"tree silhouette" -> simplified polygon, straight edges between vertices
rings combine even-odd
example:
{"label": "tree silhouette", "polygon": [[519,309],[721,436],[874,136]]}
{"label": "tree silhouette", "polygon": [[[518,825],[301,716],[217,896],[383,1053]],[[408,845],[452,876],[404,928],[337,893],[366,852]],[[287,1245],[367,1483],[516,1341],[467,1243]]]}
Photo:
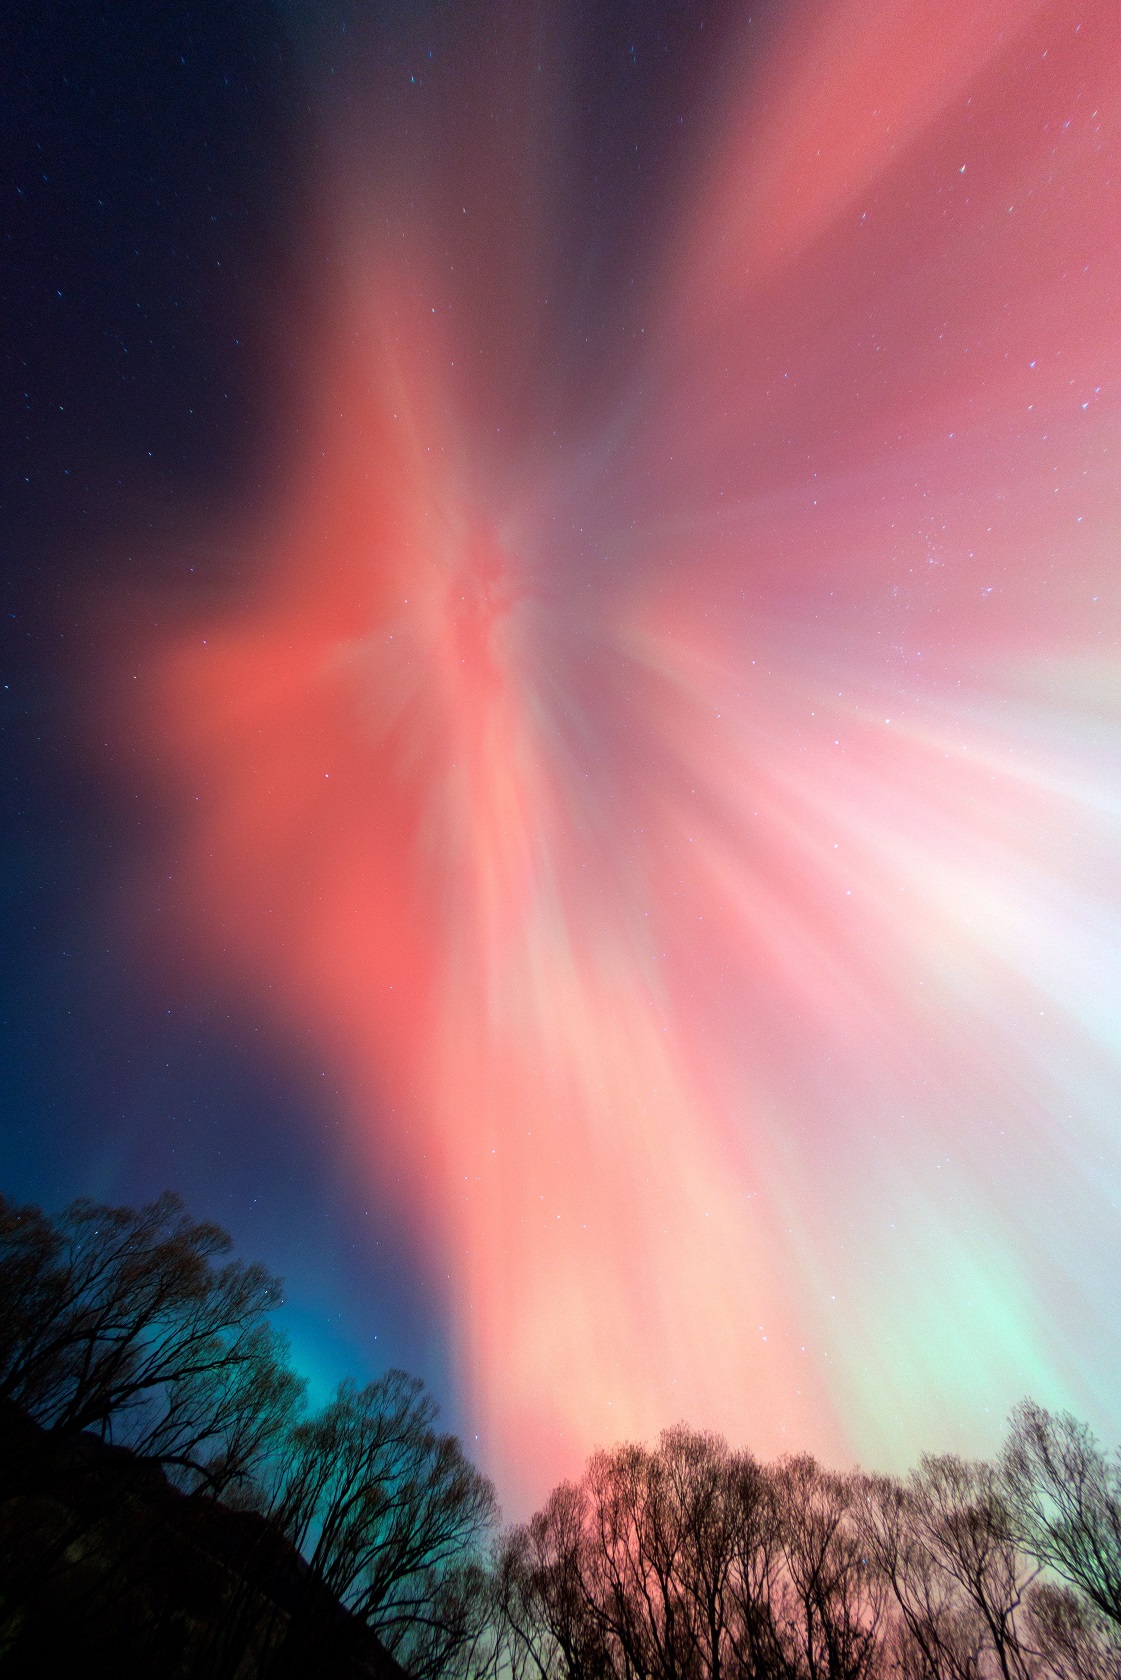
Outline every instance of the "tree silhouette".
{"label": "tree silhouette", "polygon": [[140,1211],[76,1201],[52,1222],[36,1208],[17,1208],[0,1199],[0,1396],[19,1405],[49,1431],[70,1434],[91,1430],[157,1460],[188,1485],[203,1485],[216,1493],[249,1476],[266,1447],[289,1425],[303,1387],[287,1364],[284,1344],[264,1319],[283,1300],[280,1282],[259,1265],[224,1259],[232,1246],[229,1236],[214,1224],[193,1220],[177,1196],[167,1193]]}
{"label": "tree silhouette", "polygon": [[1024,1402],[1013,1412],[1011,1433],[1000,1460],[1000,1479],[1006,1498],[1010,1538],[1085,1594],[1101,1615],[1121,1630],[1121,1457],[1108,1458],[1087,1426],[1068,1414],[1053,1415],[1034,1403]]}
{"label": "tree silhouette", "polygon": [[419,1680],[442,1673],[476,1640],[485,1599],[482,1554],[496,1514],[491,1485],[468,1463],[456,1438],[435,1431],[436,1407],[419,1380],[397,1370],[362,1388],[344,1382],[328,1407],[292,1427],[274,1464],[264,1507],[307,1560],[310,1576],[376,1632],[383,1645]]}

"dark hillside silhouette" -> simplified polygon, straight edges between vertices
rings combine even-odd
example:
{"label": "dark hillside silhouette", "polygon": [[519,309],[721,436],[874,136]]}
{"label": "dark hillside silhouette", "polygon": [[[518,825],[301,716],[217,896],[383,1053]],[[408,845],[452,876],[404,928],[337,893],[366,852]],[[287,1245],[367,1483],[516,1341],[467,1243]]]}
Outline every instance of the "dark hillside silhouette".
{"label": "dark hillside silhouette", "polygon": [[0,1420],[0,1447],[4,1464],[4,1498],[0,1510],[0,1553],[3,1559],[0,1672],[6,1675],[165,1676],[281,1675],[306,1671],[294,1654],[314,1647],[322,1672],[348,1680],[403,1680],[403,1673],[371,1631],[312,1578],[298,1553],[266,1518],[176,1490],[157,1463],[88,1434],[66,1435],[44,1431],[7,1405]]}

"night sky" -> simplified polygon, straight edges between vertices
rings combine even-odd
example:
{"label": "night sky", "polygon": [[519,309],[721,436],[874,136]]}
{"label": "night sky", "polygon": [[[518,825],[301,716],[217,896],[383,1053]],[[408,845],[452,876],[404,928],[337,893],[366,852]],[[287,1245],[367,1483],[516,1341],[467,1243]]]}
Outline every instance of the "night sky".
{"label": "night sky", "polygon": [[821,4],[242,4],[12,6],[0,26],[2,157],[3,928],[0,1185],[51,1207],[79,1194],[135,1203],[171,1186],[287,1279],[284,1325],[315,1393],[397,1363],[423,1376],[517,1515],[596,1445],[686,1420],[755,1447],[899,1469],[923,1449],[992,1450],[1010,1406],[1026,1393],[1121,1433],[1119,942],[1121,18],[1108,0],[821,0]]}

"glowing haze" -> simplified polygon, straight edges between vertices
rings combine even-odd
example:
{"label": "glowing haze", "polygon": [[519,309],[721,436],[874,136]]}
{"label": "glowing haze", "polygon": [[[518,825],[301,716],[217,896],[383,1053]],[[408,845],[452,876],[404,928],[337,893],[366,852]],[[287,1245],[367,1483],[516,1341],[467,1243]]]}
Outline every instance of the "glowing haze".
{"label": "glowing haze", "polygon": [[1116,1426],[1118,1194],[1118,378],[1121,355],[1121,16],[1111,2],[832,0],[751,24],[696,108],[621,304],[615,354],[581,357],[552,224],[565,191],[564,97],[534,94],[538,57],[564,55],[563,30],[465,34],[452,112],[395,119],[374,143],[340,115],[337,170],[315,230],[321,291],[292,331],[312,395],[276,507],[244,534],[257,579],[243,604],[163,638],[151,652],[144,702],[152,746],[183,797],[182,932],[204,964],[316,1041],[341,1079],[360,1172],[397,1175],[456,1326],[455,1362],[483,1460],[518,1507],[594,1446],[688,1418],[755,1446],[897,1462],[930,1445],[991,1446],[1006,1408],[1025,1391]]}

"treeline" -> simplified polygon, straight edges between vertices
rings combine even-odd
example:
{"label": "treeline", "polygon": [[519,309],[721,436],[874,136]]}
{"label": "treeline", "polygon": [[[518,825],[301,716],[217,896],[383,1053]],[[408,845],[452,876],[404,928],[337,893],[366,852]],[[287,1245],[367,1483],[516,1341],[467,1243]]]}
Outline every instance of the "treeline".
{"label": "treeline", "polygon": [[[530,1523],[500,1532],[492,1489],[437,1422],[422,1384],[396,1371],[363,1388],[347,1383],[315,1413],[267,1316],[282,1301],[278,1279],[231,1258],[227,1236],[166,1195],[140,1212],[75,1203],[56,1218],[0,1202],[0,1659],[21,1657],[32,1672],[36,1631],[56,1604],[96,1620],[97,1600],[120,1594],[140,1672],[251,1675],[408,1672],[418,1680],[1032,1680],[1121,1680],[1121,1467],[1077,1420],[1022,1404],[996,1463],[929,1456],[905,1479],[828,1471],[804,1455],[764,1464],[715,1436],[677,1426],[651,1446],[627,1445],[593,1455],[580,1481],[559,1486]],[[191,1621],[165,1578],[157,1594],[149,1579],[157,1552],[200,1580]],[[66,1583],[81,1576],[87,1600]]]}
{"label": "treeline", "polygon": [[594,1455],[580,1482],[559,1487],[538,1515],[503,1539],[496,1574],[496,1598],[507,1666],[517,1680],[990,1680],[1117,1680],[1121,1673],[1121,1470],[1079,1422],[1026,1403],[1016,1411],[1004,1453],[995,1465],[946,1456],[925,1458],[907,1479],[828,1472],[806,1455],[764,1465],[716,1437],[680,1427],[664,1433],[655,1449],[631,1444]]}

